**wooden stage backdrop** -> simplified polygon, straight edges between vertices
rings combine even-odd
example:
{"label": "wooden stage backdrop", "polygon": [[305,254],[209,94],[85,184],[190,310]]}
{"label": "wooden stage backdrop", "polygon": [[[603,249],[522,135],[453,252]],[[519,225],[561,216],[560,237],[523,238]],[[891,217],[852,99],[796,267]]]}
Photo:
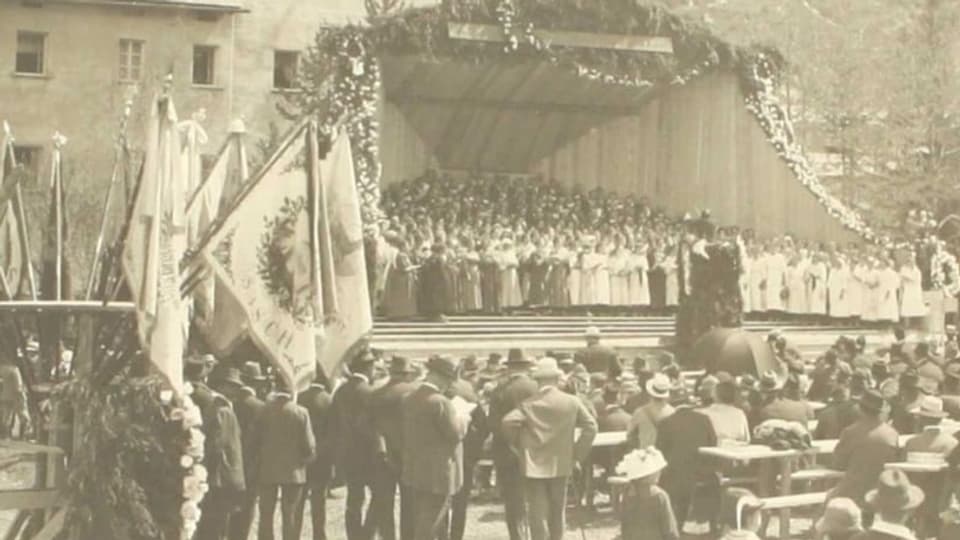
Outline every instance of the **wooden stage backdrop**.
{"label": "wooden stage backdrop", "polygon": [[388,89],[382,112],[381,147],[385,185],[416,176],[429,167],[495,172],[538,173],[548,179],[585,190],[597,187],[648,198],[652,204],[664,206],[670,213],[679,214],[695,209],[710,208],[717,222],[755,229],[761,235],[791,233],[800,238],[847,242],[856,237],[830,216],[781,159],[746,106],[734,75],[718,73],[681,86],[672,86],[636,107],[540,106],[509,104],[500,110],[488,101],[452,100],[392,100]]}

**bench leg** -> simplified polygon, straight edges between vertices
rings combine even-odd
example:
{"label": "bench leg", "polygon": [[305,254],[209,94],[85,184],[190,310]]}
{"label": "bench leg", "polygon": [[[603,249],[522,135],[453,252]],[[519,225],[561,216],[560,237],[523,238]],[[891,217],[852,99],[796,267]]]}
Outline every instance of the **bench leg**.
{"label": "bench leg", "polygon": [[[791,495],[791,476],[793,468],[793,460],[788,458],[781,460],[780,481],[779,495]],[[779,537],[782,540],[787,540],[790,536],[790,530],[791,512],[790,508],[782,508],[779,513],[780,522],[779,527],[780,532]]]}

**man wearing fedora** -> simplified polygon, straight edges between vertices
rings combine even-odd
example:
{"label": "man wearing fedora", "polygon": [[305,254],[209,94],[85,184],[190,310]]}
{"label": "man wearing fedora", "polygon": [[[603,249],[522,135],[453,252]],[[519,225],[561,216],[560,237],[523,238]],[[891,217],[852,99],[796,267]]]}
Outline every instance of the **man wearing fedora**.
{"label": "man wearing fedora", "polygon": [[327,378],[319,371],[314,380],[306,390],[298,394],[297,403],[307,410],[316,443],[316,458],[307,466],[307,481],[298,514],[302,518],[305,503],[309,498],[311,509],[313,540],[325,540],[326,506],[327,491],[332,478],[333,460],[332,435],[332,399],[328,389]]}
{"label": "man wearing fedora", "polygon": [[185,379],[191,383],[193,390],[191,397],[200,410],[203,423],[204,441],[204,465],[207,469],[209,490],[203,500],[201,517],[197,527],[197,537],[215,540],[226,540],[231,515],[245,489],[244,464],[239,423],[229,400],[224,396],[210,389],[206,383],[207,374],[216,363],[212,356],[206,355],[200,358],[192,357],[185,362],[184,373]]}
{"label": "man wearing fedora", "polygon": [[642,449],[655,445],[657,438],[657,427],[660,422],[674,413],[675,409],[670,405],[670,398],[673,385],[669,378],[659,372],[645,382],[645,391],[649,401],[634,412],[628,425],[627,432],[627,443],[634,448]]}
{"label": "man wearing fedora", "polygon": [[[417,384],[413,382],[417,371],[408,358],[400,356],[393,356],[389,365],[389,381],[372,391],[370,399],[370,412],[379,441],[380,449],[377,460],[371,505],[383,540],[394,540],[396,536],[396,527],[394,521],[394,511],[396,494],[398,490],[402,468],[403,437],[402,414],[403,399],[417,388]],[[411,540],[413,532],[412,506],[401,501],[400,534],[401,540]]]}
{"label": "man wearing fedora", "polygon": [[510,540],[527,540],[526,513],[524,504],[522,479],[519,459],[512,451],[504,435],[502,424],[503,418],[523,402],[537,393],[539,385],[528,375],[532,364],[520,348],[510,349],[505,366],[506,374],[493,392],[490,401],[489,422],[493,432],[492,447],[497,483],[505,511],[505,520]]}
{"label": "man wearing fedora", "polygon": [[539,387],[537,393],[503,418],[502,427],[505,438],[519,457],[524,479],[524,493],[528,514],[531,540],[561,540],[564,534],[568,479],[588,456],[598,429],[597,422],[580,399],[559,389],[563,372],[552,357],[539,360],[532,374]]}
{"label": "man wearing fedora", "polygon": [[[947,416],[942,398],[930,395],[926,395],[921,398],[917,407],[910,412],[917,417],[917,422],[921,430],[920,433],[910,438],[903,447],[907,461],[912,461],[913,457],[920,454],[941,456],[944,460],[953,453],[960,443],[955,437],[944,432],[941,427],[942,420]],[[934,534],[939,528],[939,515],[941,500],[935,496],[944,492],[944,475],[915,474],[909,476],[914,483],[930,496],[927,502],[922,505],[918,511],[918,532]],[[925,538],[920,533],[919,538]]]}
{"label": "man wearing fedora", "polygon": [[368,540],[377,530],[379,523],[374,518],[375,507],[369,505],[364,516],[364,508],[368,489],[372,491],[377,472],[376,467],[381,451],[380,439],[376,432],[370,405],[373,390],[372,383],[375,358],[366,348],[356,351],[349,363],[349,377],[336,390],[333,396],[331,408],[335,446],[334,453],[338,476],[342,475],[347,487],[345,518],[347,540]]}
{"label": "man wearing fedora", "polygon": [[269,377],[265,376],[260,362],[254,361],[246,361],[241,368],[241,377],[244,383],[255,391],[257,397],[262,400],[266,398],[269,393],[270,389]]}
{"label": "man wearing fedora", "polygon": [[925,496],[923,490],[912,484],[907,476],[900,469],[883,470],[876,481],[876,487],[865,494],[866,505],[875,516],[872,523],[867,530],[854,535],[851,540],[916,540],[917,536],[907,525],[914,511],[923,503]]}
{"label": "man wearing fedora", "polygon": [[269,398],[255,425],[254,435],[258,468],[257,479],[259,486],[259,515],[258,540],[274,540],[274,517],[279,491],[283,540],[299,540],[302,527],[303,496],[307,477],[307,466],[316,458],[316,442],[308,411],[294,400],[292,391],[284,381],[278,381],[277,390]]}
{"label": "man wearing fedora", "polygon": [[[898,455],[898,432],[885,421],[890,407],[878,391],[870,389],[863,393],[859,405],[862,418],[842,432],[835,450],[832,465],[834,469],[846,472],[844,476],[830,493],[828,498],[847,497],[863,506],[865,494],[872,488],[877,478],[884,469],[885,464],[896,460]],[[869,521],[872,516],[865,512],[865,521]]]}
{"label": "man wearing fedora", "polygon": [[427,373],[423,383],[403,399],[402,408],[403,445],[401,482],[403,487],[402,498],[413,504],[414,528],[413,540],[433,540],[444,537],[448,526],[447,518],[452,497],[459,491],[463,483],[462,441],[467,431],[470,414],[459,410],[446,394],[458,377],[458,364],[451,356],[433,356],[426,362]]}
{"label": "man wearing fedora", "polygon": [[256,453],[253,447],[253,437],[254,423],[266,404],[257,397],[255,391],[244,383],[240,370],[232,365],[221,363],[215,367],[210,376],[211,384],[231,402],[239,425],[243,458],[243,466],[246,488],[236,511],[230,518],[229,533],[230,540],[246,540],[252,527],[254,510],[257,498],[256,464],[253,458]]}
{"label": "man wearing fedora", "polygon": [[620,369],[616,354],[612,349],[601,344],[601,332],[598,327],[592,326],[587,328],[584,334],[586,342],[586,347],[576,352],[574,358],[576,362],[582,365],[591,373],[602,373],[606,374],[612,378],[619,375]]}

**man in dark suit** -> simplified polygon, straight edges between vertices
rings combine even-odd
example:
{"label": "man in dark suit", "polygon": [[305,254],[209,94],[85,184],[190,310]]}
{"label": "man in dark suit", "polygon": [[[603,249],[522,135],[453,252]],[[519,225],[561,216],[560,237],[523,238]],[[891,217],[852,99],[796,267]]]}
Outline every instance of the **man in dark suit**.
{"label": "man in dark suit", "polygon": [[347,487],[345,522],[348,540],[369,540],[375,532],[378,524],[373,519],[375,508],[368,507],[365,516],[363,511],[368,489],[372,490],[376,476],[376,465],[381,459],[380,440],[376,432],[370,408],[370,402],[373,390],[371,383],[375,358],[369,350],[359,350],[349,364],[350,376],[334,393],[331,412],[334,425],[335,459],[338,475],[342,475]]}
{"label": "man in dark suit", "polygon": [[668,463],[662,474],[660,485],[669,495],[678,525],[681,529],[686,520],[696,485],[700,480],[709,480],[712,474],[712,470],[709,464],[699,453],[699,447],[716,446],[717,440],[715,432],[709,417],[697,411],[682,397],[678,397],[674,404],[677,410],[657,424],[656,446],[663,454]]}
{"label": "man in dark suit", "polygon": [[299,540],[302,526],[302,499],[307,478],[307,466],[316,456],[316,443],[308,411],[293,400],[292,394],[282,381],[277,383],[278,390],[268,400],[256,423],[253,435],[257,452],[259,495],[259,515],[258,540],[274,540],[274,516],[279,490],[281,495],[282,540]]}
{"label": "man in dark suit", "polygon": [[241,497],[238,508],[230,518],[229,533],[230,540],[247,540],[253,523],[253,512],[257,499],[256,464],[254,460],[256,452],[252,446],[253,440],[254,423],[266,404],[256,396],[255,390],[244,383],[239,369],[220,363],[211,374],[211,381],[217,390],[231,401],[240,429],[243,457],[243,466],[246,488]]}
{"label": "man in dark suit", "polygon": [[601,335],[599,328],[591,326],[585,331],[586,348],[579,350],[575,355],[575,361],[583,366],[591,373],[602,373],[607,374],[610,378],[614,378],[618,376],[620,372],[620,368],[616,354],[613,350],[605,346],[600,343]]}
{"label": "man in dark suit", "polygon": [[304,495],[301,499],[301,507],[297,511],[302,520],[303,507],[308,497],[311,508],[313,540],[326,540],[325,524],[326,520],[326,500],[328,488],[332,475],[333,461],[331,417],[331,397],[327,388],[326,377],[319,373],[308,389],[298,395],[298,403],[308,411],[312,431],[316,441],[316,458],[307,466],[307,480]]}
{"label": "man in dark suit", "polygon": [[[379,441],[380,451],[376,465],[371,505],[372,518],[377,522],[383,540],[394,540],[396,536],[396,529],[394,521],[394,506],[402,469],[403,434],[402,427],[402,403],[404,398],[418,387],[412,382],[417,372],[408,359],[400,356],[394,356],[391,360],[389,368],[389,379],[387,383],[373,390],[370,399],[370,412]],[[401,501],[401,540],[411,540],[413,532],[412,506]]]}
{"label": "man in dark suit", "polygon": [[503,418],[521,403],[538,392],[538,384],[528,375],[532,364],[524,355],[522,349],[510,349],[505,367],[508,373],[491,395],[490,405],[489,424],[493,430],[492,448],[497,482],[505,510],[505,518],[510,540],[527,540],[526,516],[523,494],[522,472],[519,459],[510,448],[501,426]]}
{"label": "man in dark suit", "polygon": [[456,360],[447,356],[434,356],[429,359],[426,366],[428,371],[423,383],[403,400],[403,440],[402,473],[403,497],[411,497],[415,514],[414,540],[435,540],[445,527],[452,496],[460,490],[463,482],[462,441],[468,427],[469,413],[459,408],[445,394],[458,376]]}
{"label": "man in dark suit", "polygon": [[[788,398],[781,387],[776,374],[771,371],[762,375],[760,383],[760,390],[763,397],[763,403],[760,410],[760,421],[775,419],[796,422],[806,425],[808,421],[815,419],[815,414],[810,404],[804,401]],[[791,379],[787,384],[798,384],[791,374]]]}
{"label": "man in dark suit", "polygon": [[197,537],[215,540],[226,540],[231,515],[245,489],[244,464],[239,423],[229,400],[224,396],[210,389],[205,381],[208,368],[216,362],[211,355],[198,359],[187,359],[184,372],[185,377],[193,386],[192,399],[199,408],[202,416],[205,439],[203,462],[207,470],[209,491],[203,499],[201,517],[197,527]]}

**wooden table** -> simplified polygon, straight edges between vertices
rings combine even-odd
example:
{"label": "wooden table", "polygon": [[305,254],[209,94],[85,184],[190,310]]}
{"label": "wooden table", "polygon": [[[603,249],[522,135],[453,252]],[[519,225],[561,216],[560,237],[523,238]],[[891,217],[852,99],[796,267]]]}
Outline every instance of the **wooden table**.
{"label": "wooden table", "polygon": [[888,463],[884,465],[885,469],[894,469],[909,473],[938,473],[949,469],[949,464],[945,462],[928,463],[906,462],[896,462],[892,463]]}
{"label": "wooden table", "polygon": [[593,452],[601,449],[610,448],[610,449],[625,446],[627,433],[626,431],[619,431],[617,432],[610,432],[598,433],[594,439],[592,445],[592,450],[586,461],[584,468],[586,475],[584,489],[588,505],[592,507],[595,489],[594,486],[593,469],[594,465]]}

